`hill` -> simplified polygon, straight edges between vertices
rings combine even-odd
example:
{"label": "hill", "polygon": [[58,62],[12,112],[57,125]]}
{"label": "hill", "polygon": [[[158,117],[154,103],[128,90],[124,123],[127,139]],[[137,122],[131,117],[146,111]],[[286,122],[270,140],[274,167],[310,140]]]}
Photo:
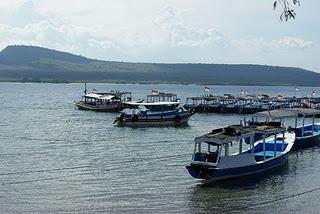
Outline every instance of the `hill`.
{"label": "hill", "polygon": [[30,46],[9,46],[0,52],[0,80],[5,81],[32,81],[77,82],[81,81],[96,82],[128,82],[151,83],[214,84],[247,85],[284,85],[319,86],[320,78],[320,74],[315,72],[299,68],[261,65],[248,65],[242,64],[238,65],[218,64],[190,64],[184,63],[176,64],[154,63],[142,63],[116,62],[95,60],[67,53],[40,47]]}

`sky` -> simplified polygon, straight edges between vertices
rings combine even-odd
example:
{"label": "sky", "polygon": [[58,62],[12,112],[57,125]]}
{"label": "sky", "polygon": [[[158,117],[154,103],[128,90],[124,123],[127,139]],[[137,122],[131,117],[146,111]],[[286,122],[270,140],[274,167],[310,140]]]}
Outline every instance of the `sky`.
{"label": "sky", "polygon": [[320,17],[317,10],[320,6],[320,1],[314,0],[301,0],[301,6],[293,6],[297,14],[297,19],[282,23],[279,18],[282,9],[273,10],[273,0],[109,0],[0,0],[0,50],[9,45],[34,45],[73,53],[91,58],[112,61],[183,63],[251,64],[274,65],[305,68],[320,73]]}

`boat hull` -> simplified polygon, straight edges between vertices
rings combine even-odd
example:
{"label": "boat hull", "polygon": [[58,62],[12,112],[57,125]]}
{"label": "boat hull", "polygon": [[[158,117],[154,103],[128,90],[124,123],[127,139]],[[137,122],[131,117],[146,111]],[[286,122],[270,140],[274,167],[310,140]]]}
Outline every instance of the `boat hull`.
{"label": "boat hull", "polygon": [[314,136],[301,137],[297,137],[294,142],[293,149],[297,149],[311,147],[316,145],[320,145],[320,135],[312,135]]}
{"label": "boat hull", "polygon": [[75,104],[79,110],[87,110],[103,112],[118,112],[124,109],[124,107],[123,106],[119,104],[101,105],[96,105],[80,102],[75,102]]}
{"label": "boat hull", "polygon": [[211,168],[206,166],[190,164],[190,165],[186,167],[190,175],[195,178],[211,180],[216,181],[230,179],[254,174],[261,173],[274,169],[286,163],[288,159],[288,154],[284,154],[284,155],[278,157],[267,161],[246,166],[231,168],[226,168],[222,169],[218,168]]}
{"label": "boat hull", "polygon": [[128,121],[121,123],[121,122],[117,125],[121,126],[134,127],[152,127],[171,126],[180,126],[187,125],[189,120],[190,116],[183,118],[178,122],[173,119],[167,120],[168,119],[156,120],[139,120],[134,122],[132,121]]}
{"label": "boat hull", "polygon": [[118,126],[138,127],[167,126],[180,126],[187,125],[189,118],[195,113],[192,111],[186,111],[182,112],[170,112],[164,113],[150,114],[144,115],[146,114],[139,114],[135,115],[131,114],[123,114],[114,121],[114,124]]}
{"label": "boat hull", "polygon": [[312,135],[312,125],[309,125],[305,126],[305,136],[301,136],[302,128],[303,127],[296,129],[296,134],[297,132],[296,138],[293,145],[293,149],[298,150],[296,149],[311,147],[316,145],[320,145],[320,126],[319,124],[315,124],[315,130]]}

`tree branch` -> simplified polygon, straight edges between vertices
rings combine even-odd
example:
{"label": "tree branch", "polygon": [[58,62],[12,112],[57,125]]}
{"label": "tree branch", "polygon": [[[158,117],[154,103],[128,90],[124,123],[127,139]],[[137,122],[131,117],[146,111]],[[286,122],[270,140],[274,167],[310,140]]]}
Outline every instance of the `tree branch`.
{"label": "tree branch", "polygon": [[[291,8],[289,1],[290,0],[275,0],[273,4],[273,8],[276,9],[278,6],[279,4],[283,9],[283,11],[280,16],[280,20],[283,21],[283,20],[288,21],[290,19],[295,19],[296,15],[295,11],[292,9]],[[300,7],[300,0],[292,0],[293,5],[299,5]]]}

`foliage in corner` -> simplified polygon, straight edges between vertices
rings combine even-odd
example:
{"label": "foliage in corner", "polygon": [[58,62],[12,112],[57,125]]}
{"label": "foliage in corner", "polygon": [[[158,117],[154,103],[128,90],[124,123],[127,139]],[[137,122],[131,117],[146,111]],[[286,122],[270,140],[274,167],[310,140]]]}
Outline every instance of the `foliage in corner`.
{"label": "foliage in corner", "polygon": [[[275,0],[273,4],[274,9],[276,9],[278,6],[279,4],[283,9],[283,11],[280,16],[280,20],[283,21],[283,20],[288,21],[290,19],[295,19],[296,15],[295,11],[292,9],[291,9],[290,5],[289,0]],[[295,5],[299,5],[300,7],[300,0],[292,0],[292,3]]]}

